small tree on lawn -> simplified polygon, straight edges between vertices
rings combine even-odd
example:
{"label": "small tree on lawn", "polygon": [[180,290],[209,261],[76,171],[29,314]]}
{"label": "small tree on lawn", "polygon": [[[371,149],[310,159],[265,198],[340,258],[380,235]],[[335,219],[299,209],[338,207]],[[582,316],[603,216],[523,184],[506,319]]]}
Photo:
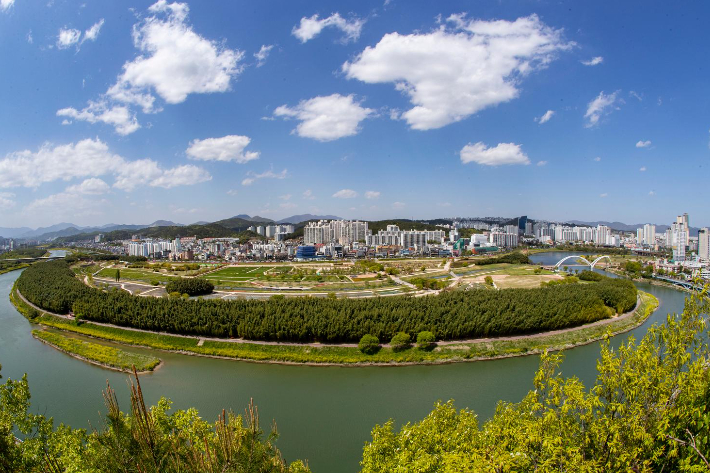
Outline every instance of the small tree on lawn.
{"label": "small tree on lawn", "polygon": [[380,343],[378,338],[369,334],[365,334],[361,339],[358,345],[359,350],[364,353],[370,355],[376,353],[380,347]]}

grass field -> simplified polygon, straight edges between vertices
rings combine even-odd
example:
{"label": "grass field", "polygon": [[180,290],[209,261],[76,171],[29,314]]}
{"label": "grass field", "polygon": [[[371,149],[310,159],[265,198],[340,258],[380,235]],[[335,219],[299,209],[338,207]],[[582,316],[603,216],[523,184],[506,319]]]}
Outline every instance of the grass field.
{"label": "grass field", "polygon": [[88,360],[98,364],[123,371],[130,372],[134,366],[138,372],[150,371],[160,364],[160,360],[156,357],[129,352],[113,347],[98,344],[70,337],[54,332],[46,330],[32,330],[32,336],[70,355]]}

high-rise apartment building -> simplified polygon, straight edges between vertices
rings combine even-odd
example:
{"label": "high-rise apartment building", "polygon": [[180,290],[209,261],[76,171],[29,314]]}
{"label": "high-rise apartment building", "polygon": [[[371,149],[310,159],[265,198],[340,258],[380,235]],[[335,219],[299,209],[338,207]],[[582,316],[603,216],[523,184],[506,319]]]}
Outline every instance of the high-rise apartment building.
{"label": "high-rise apartment building", "polygon": [[699,230],[698,237],[698,256],[701,261],[706,262],[710,262],[710,229],[706,227]]}

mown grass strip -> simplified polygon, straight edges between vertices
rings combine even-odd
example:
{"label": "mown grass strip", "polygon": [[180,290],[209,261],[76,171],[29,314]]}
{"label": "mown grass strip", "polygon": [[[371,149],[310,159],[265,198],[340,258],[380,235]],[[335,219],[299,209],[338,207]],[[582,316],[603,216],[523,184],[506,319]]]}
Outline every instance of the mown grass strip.
{"label": "mown grass strip", "polygon": [[577,329],[560,334],[515,340],[498,340],[448,345],[442,345],[432,351],[421,350],[413,347],[402,351],[394,351],[388,348],[383,348],[373,355],[366,355],[354,347],[294,345],[267,345],[244,342],[217,341],[207,340],[198,347],[199,338],[181,337],[100,326],[89,323],[78,324],[46,314],[34,320],[40,324],[92,337],[126,344],[191,354],[267,362],[352,365],[361,364],[440,363],[540,353],[545,350],[560,350],[602,339],[607,335],[625,332],[641,324],[658,307],[658,300],[651,294],[640,292],[641,301],[633,316],[604,325]]}
{"label": "mown grass strip", "polygon": [[120,349],[65,336],[61,334],[44,330],[33,330],[32,335],[39,340],[51,346],[72,356],[106,367],[126,372],[131,372],[134,366],[138,372],[152,371],[161,363],[160,359],[152,356],[128,352]]}

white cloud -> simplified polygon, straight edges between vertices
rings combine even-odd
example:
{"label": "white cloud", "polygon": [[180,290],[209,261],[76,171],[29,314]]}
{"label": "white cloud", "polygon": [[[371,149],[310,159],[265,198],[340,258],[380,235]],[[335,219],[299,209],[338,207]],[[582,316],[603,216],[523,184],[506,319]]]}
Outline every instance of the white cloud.
{"label": "white cloud", "polygon": [[[109,106],[106,101],[94,102],[89,100],[89,105],[85,108],[80,110],[70,107],[58,110],[55,115],[62,117],[69,117],[77,120],[86,121],[93,124],[100,122],[114,126],[116,133],[123,136],[127,135],[136,131],[140,126],[135,115],[125,106]],[[68,120],[64,120],[61,124],[66,125],[73,123]]]}
{"label": "white cloud", "polygon": [[546,111],[541,117],[537,117],[533,120],[539,124],[543,124],[547,122],[552,118],[555,113],[555,111],[551,110]]}
{"label": "white cloud", "polygon": [[650,190],[648,195],[650,196],[654,196],[655,194],[656,193],[652,190]]}
{"label": "white cloud", "polygon": [[15,194],[11,193],[4,192],[0,192],[0,209],[6,210],[12,208],[17,204],[14,200]]}
{"label": "white cloud", "polygon": [[617,99],[618,91],[613,92],[612,94],[607,95],[602,91],[597,97],[588,104],[587,110],[584,116],[588,121],[585,126],[589,128],[597,125],[601,117],[611,112],[611,110],[616,103]]}
{"label": "white cloud", "polygon": [[29,44],[33,44],[33,39],[32,30],[29,30],[28,35],[27,33],[26,39]]}
{"label": "white cloud", "polygon": [[284,202],[279,205],[280,208],[285,209],[287,210],[296,208],[297,206],[297,205],[291,202]]}
{"label": "white cloud", "polygon": [[253,55],[257,59],[257,63],[256,67],[261,67],[266,61],[270,53],[274,46],[272,45],[262,45],[259,51]]}
{"label": "white cloud", "polygon": [[45,144],[36,153],[27,150],[11,153],[0,159],[0,188],[19,187],[37,187],[43,183],[59,180],[69,180],[74,178],[96,176],[116,171],[124,162],[123,158],[110,152],[107,145],[99,140],[86,139],[76,143],[56,146]]}
{"label": "white cloud", "polygon": [[191,141],[185,153],[192,159],[210,161],[221,161],[225,162],[232,161],[242,164],[259,158],[260,153],[253,151],[244,151],[251,141],[250,137],[237,135],[230,135],[219,138],[210,138],[202,140],[196,140]]}
{"label": "white cloud", "polygon": [[260,179],[268,178],[279,179],[285,179],[288,175],[287,169],[283,169],[281,172],[277,173],[270,169],[270,170],[257,174],[251,171],[247,173],[248,177],[242,180],[242,186],[248,186],[252,184],[256,181]]}
{"label": "white cloud", "polygon": [[604,59],[600,56],[596,56],[598,57],[593,57],[592,59],[583,61],[580,61],[583,65],[588,66],[594,66],[598,65],[602,63]]}
{"label": "white cloud", "polygon": [[179,185],[192,185],[212,178],[206,171],[191,165],[167,169],[162,169],[157,162],[150,159],[129,161],[118,155],[110,152],[107,144],[97,139],[87,139],[74,143],[56,146],[45,144],[36,152],[26,150],[8,154],[5,158],[0,159],[0,188],[21,187],[36,188],[42,184],[59,180],[67,181],[77,178],[85,178],[83,183],[69,187],[66,192],[70,194],[95,194],[106,191],[105,182],[100,179],[89,179],[109,174],[116,176],[114,187],[128,191],[142,185],[167,188]]}
{"label": "white cloud", "polygon": [[309,189],[305,191],[302,193],[303,199],[310,200],[314,200],[315,198],[315,196],[313,196],[312,191]]}
{"label": "white cloud", "polygon": [[[116,82],[98,100],[89,102],[89,106],[80,112],[73,108],[65,108],[63,112],[86,115],[83,119],[92,123],[102,122],[114,125],[119,133],[124,135],[136,131],[139,127],[137,120],[127,107],[131,105],[141,106],[143,113],[155,113],[161,110],[155,107],[155,93],[170,104],[182,103],[190,94],[224,92],[230,89],[231,79],[240,73],[243,69],[239,64],[245,53],[226,48],[219,42],[207,39],[197,34],[187,22],[188,6],[184,3],[169,3],[165,0],[160,0],[147,9],[150,15],[133,27],[133,43],[140,53],[134,60],[126,62]],[[113,122],[95,117],[101,111],[115,111],[132,118],[130,126],[126,126],[126,122],[118,120]],[[86,36],[97,35],[100,28],[99,23],[86,32]]]}
{"label": "white cloud", "polygon": [[536,165],[539,166],[543,166],[547,165],[548,162],[544,160],[540,160],[542,161],[538,161]]}
{"label": "white cloud", "polygon": [[334,27],[341,30],[344,33],[343,42],[356,41],[359,37],[365,21],[354,16],[351,20],[346,20],[337,12],[326,18],[320,20],[318,13],[309,18],[302,17],[299,25],[292,28],[292,34],[303,43],[315,38],[325,27]]}
{"label": "white cloud", "polygon": [[83,181],[82,183],[70,186],[66,190],[66,192],[76,194],[98,195],[107,193],[110,189],[110,187],[106,182],[101,179],[97,178],[90,178]]}
{"label": "white cloud", "polygon": [[6,11],[10,9],[14,4],[14,1],[16,0],[0,0],[0,9],[4,11]]}
{"label": "white cloud", "polygon": [[97,38],[104,23],[104,19],[102,18],[88,29],[84,32],[84,36],[81,41],[81,43],[88,41],[95,41]]}
{"label": "white cloud", "polygon": [[211,175],[205,170],[193,165],[182,165],[177,167],[170,169],[164,171],[161,176],[150,182],[149,185],[155,187],[169,188],[186,185],[191,185],[208,181],[212,179]]}
{"label": "white cloud", "polygon": [[336,93],[329,96],[320,96],[307,100],[302,101],[296,106],[292,108],[285,105],[278,107],[274,112],[275,116],[286,118],[295,118],[301,122],[294,131],[297,135],[323,142],[331,141],[356,134],[360,131],[359,123],[374,114],[375,110],[363,107],[354,100],[354,95],[344,96]]}
{"label": "white cloud", "polygon": [[629,93],[629,95],[635,98],[639,101],[643,101],[643,96],[636,92],[632,90]]}
{"label": "white cloud", "polygon": [[522,164],[526,165],[530,164],[529,158],[522,150],[520,145],[512,143],[500,143],[494,147],[487,147],[483,142],[478,142],[474,144],[470,143],[463,147],[460,153],[461,162],[465,164],[472,162],[484,165],[493,166],[515,164]]}
{"label": "white cloud", "polygon": [[278,197],[281,199],[287,201],[291,199],[292,197],[292,195],[290,194],[285,194]]}
{"label": "white cloud", "polygon": [[56,45],[58,49],[66,49],[70,47],[79,42],[81,35],[81,31],[75,29],[65,28],[61,28],[57,37]]}
{"label": "white cloud", "polygon": [[231,189],[226,192],[226,193],[231,196],[235,196],[238,195],[238,191],[235,189]]}
{"label": "white cloud", "polygon": [[377,199],[379,198],[381,193],[378,191],[366,191],[365,193],[365,197],[368,199]]}
{"label": "white cloud", "polygon": [[397,33],[386,34],[375,47],[368,47],[351,62],[347,62],[341,67],[347,78],[354,78],[367,83],[394,83],[396,89],[408,95],[414,107],[400,115],[411,128],[421,130],[435,129],[464,119],[481,110],[516,98],[519,93],[518,87],[526,75],[545,66],[555,59],[556,53],[572,48],[574,44],[564,40],[562,30],[547,27],[536,15],[520,18],[514,21],[497,20],[493,21],[468,20],[462,15],[453,15],[446,20],[451,27],[442,26],[433,32],[404,35]]}
{"label": "white cloud", "polygon": [[449,202],[444,202],[437,204],[439,207],[443,207],[445,208],[450,207],[453,205]]}
{"label": "white cloud", "polygon": [[595,162],[599,162],[601,161],[601,157],[595,157],[594,160]]}
{"label": "white cloud", "polygon": [[647,148],[651,146],[652,142],[650,141],[638,141],[635,146],[638,148]]}
{"label": "white cloud", "polygon": [[397,201],[392,204],[392,208],[397,209],[401,209],[405,207],[406,205],[405,203]]}
{"label": "white cloud", "polygon": [[338,191],[332,195],[333,198],[348,199],[354,198],[358,197],[358,193],[355,191],[351,189],[343,189],[339,191]]}
{"label": "white cloud", "polygon": [[607,193],[603,193],[598,197],[604,198],[608,196],[608,194]]}
{"label": "white cloud", "polygon": [[644,172],[648,169],[644,166],[640,168],[639,170],[640,172]]}

